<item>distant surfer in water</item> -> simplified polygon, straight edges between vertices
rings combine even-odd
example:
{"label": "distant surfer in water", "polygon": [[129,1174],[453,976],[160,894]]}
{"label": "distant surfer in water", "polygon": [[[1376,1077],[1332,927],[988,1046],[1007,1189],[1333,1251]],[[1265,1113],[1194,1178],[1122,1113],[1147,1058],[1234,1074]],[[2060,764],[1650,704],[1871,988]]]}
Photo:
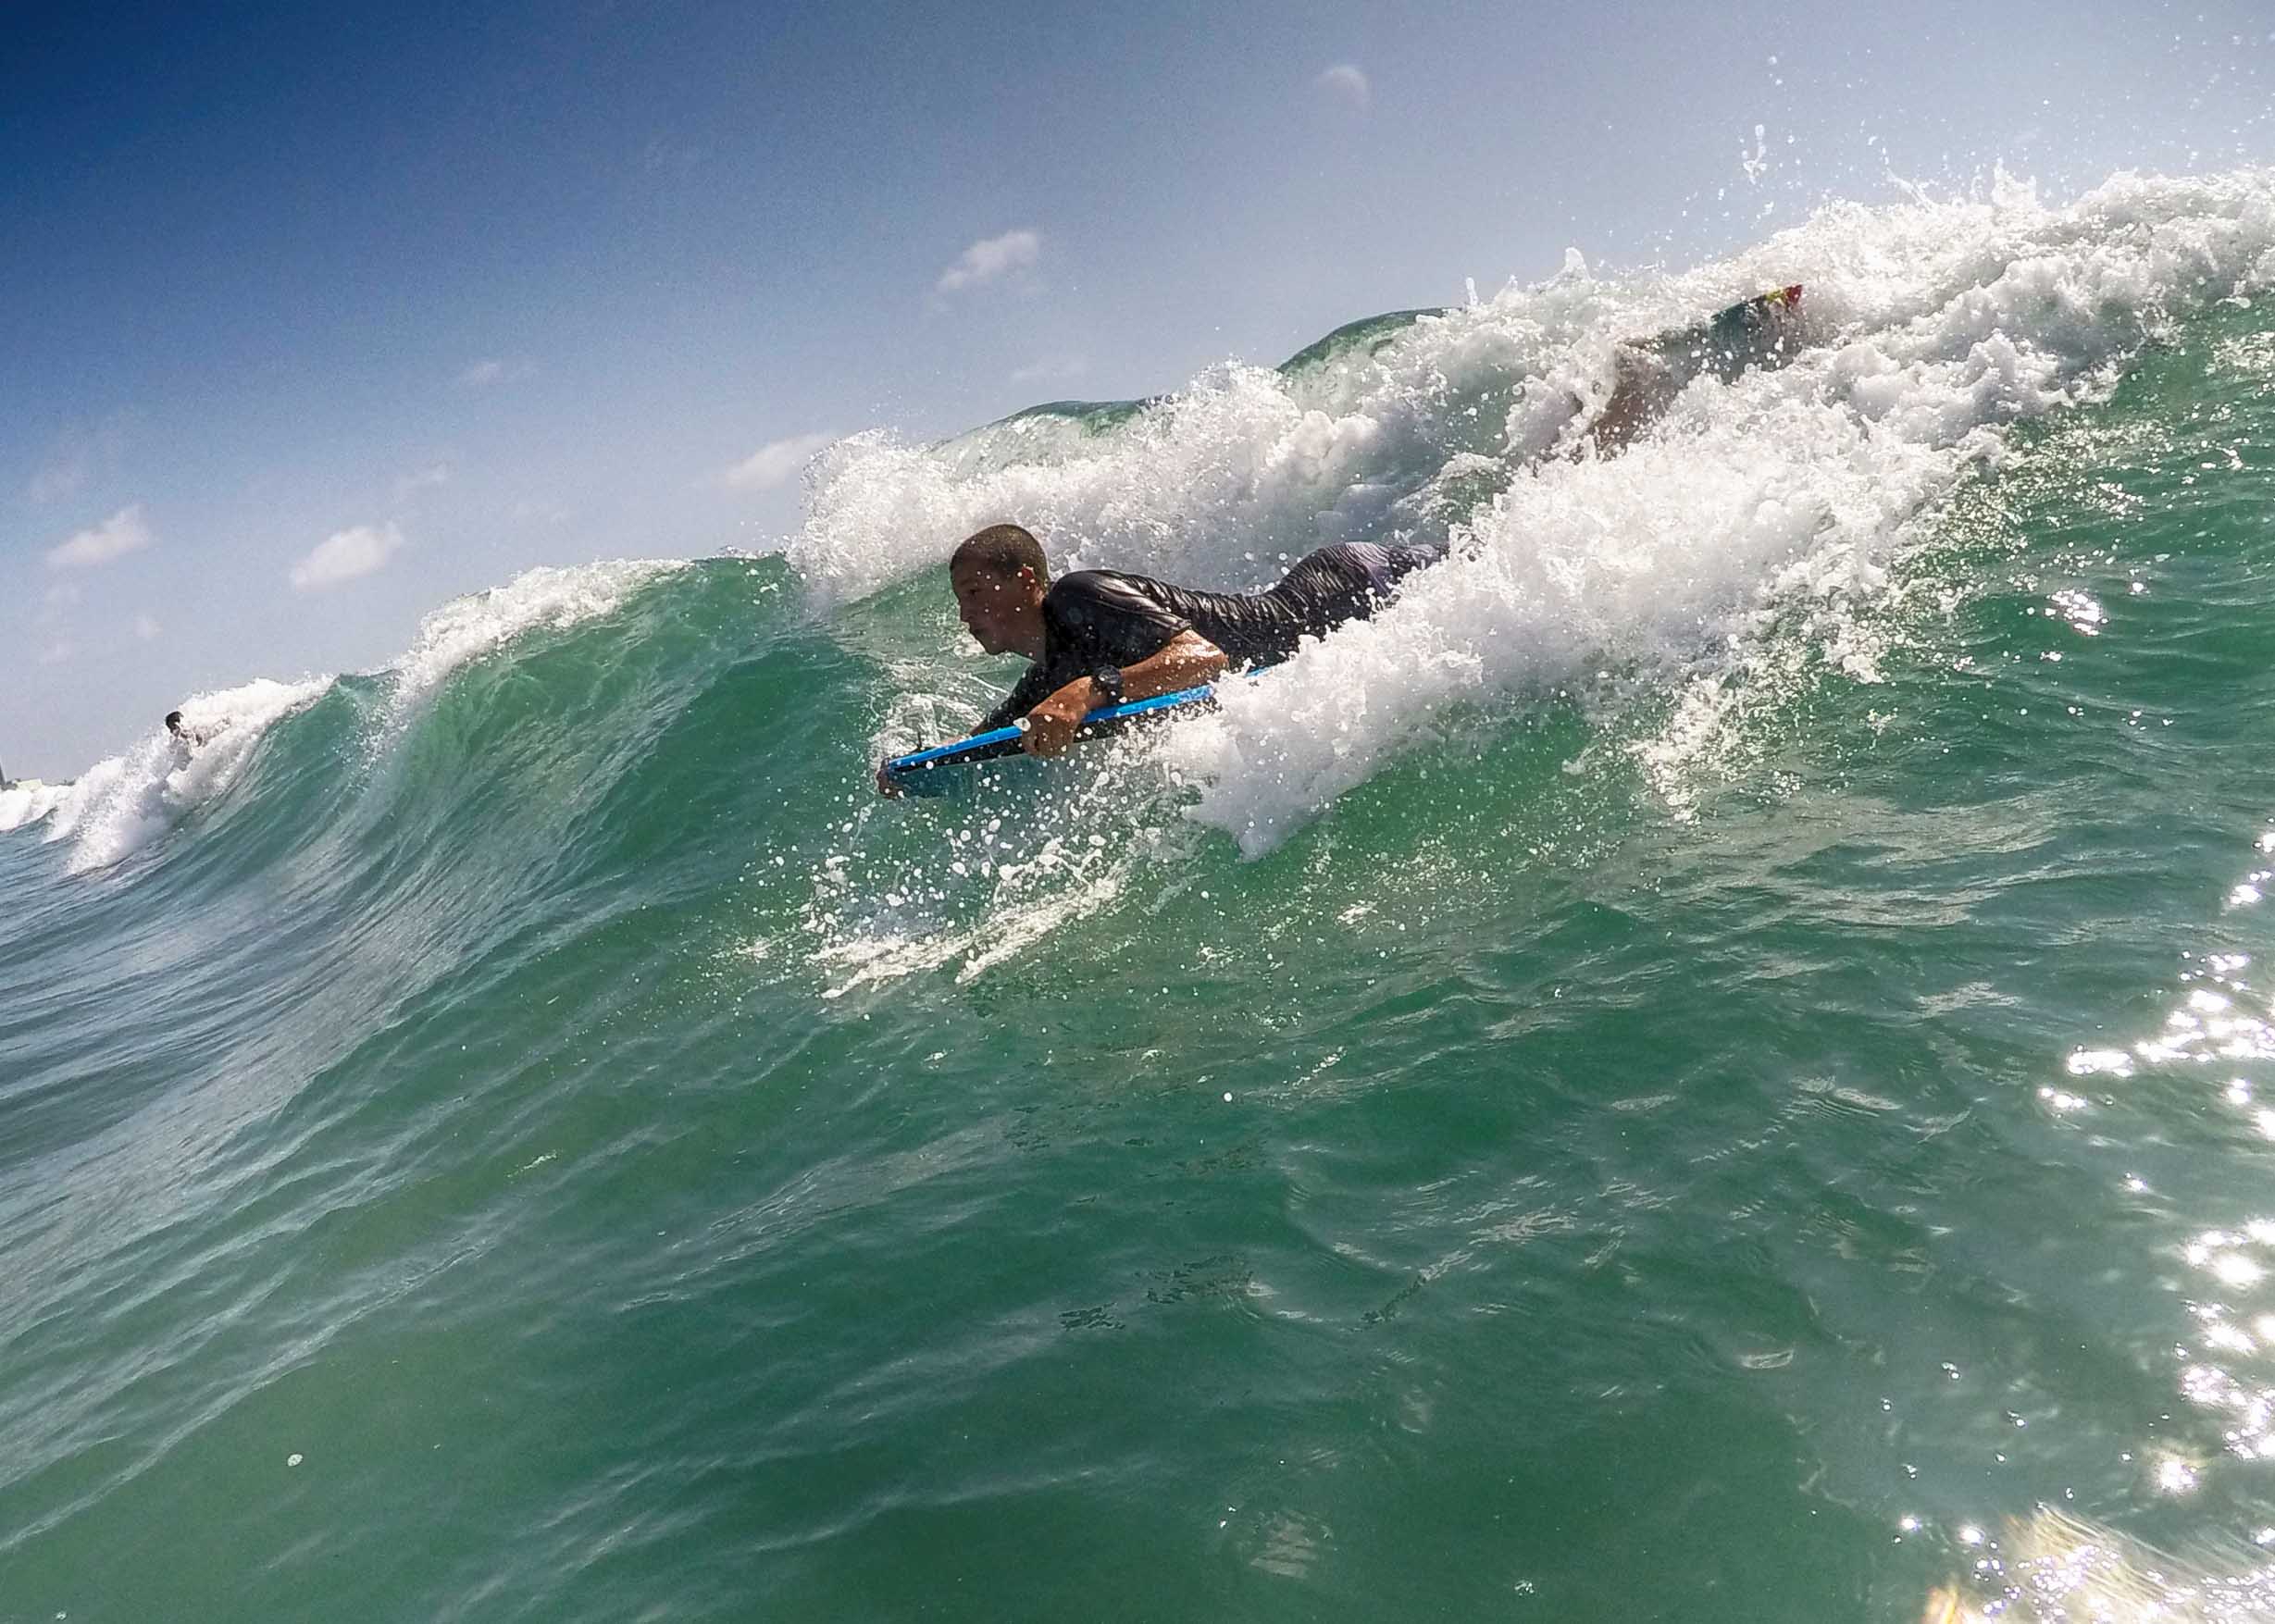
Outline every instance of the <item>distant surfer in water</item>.
{"label": "distant surfer in water", "polygon": [[[1029,754],[1052,757],[1068,748],[1090,709],[1194,688],[1228,671],[1286,659],[1302,640],[1370,614],[1391,597],[1401,577],[1445,556],[1442,547],[1341,543],[1305,554],[1273,588],[1252,594],[1208,592],[1113,570],[1083,570],[1052,580],[1040,543],[1016,524],[998,524],[966,538],[951,557],[950,574],[960,618],[985,651],[1026,656],[1032,668],[979,725],[982,732],[1025,718],[1023,748]],[[876,786],[887,795],[899,790],[882,769]]]}
{"label": "distant surfer in water", "polygon": [[171,737],[184,745],[193,748],[205,745],[218,729],[201,729],[187,725],[180,710],[168,713],[165,721],[165,726]]}

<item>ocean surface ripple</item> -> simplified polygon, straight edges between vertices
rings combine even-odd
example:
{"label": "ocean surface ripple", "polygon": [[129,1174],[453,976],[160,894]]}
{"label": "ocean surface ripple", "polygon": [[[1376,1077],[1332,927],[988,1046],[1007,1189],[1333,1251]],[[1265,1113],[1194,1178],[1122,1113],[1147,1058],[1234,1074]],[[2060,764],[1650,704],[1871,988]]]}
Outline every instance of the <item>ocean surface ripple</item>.
{"label": "ocean surface ripple", "polygon": [[[804,525],[778,555],[545,569],[437,610],[385,670],[247,684],[184,702],[192,743],[153,732],[67,784],[0,793],[0,1618],[1679,1618],[1696,1621],[2275,1617],[2275,1009],[2266,973],[2275,874],[2275,176],[2117,179],[2063,205],[2008,182],[1963,201],[1834,206],[1728,261],[1670,276],[1562,275],[1460,307],[1359,321],[1275,369],[1225,366],[1158,400],[1053,404],[931,446],[859,435],[811,469]],[[1324,540],[1419,536],[1455,549],[1378,620],[1337,633],[1176,729],[975,775],[960,796],[883,803],[868,788],[879,753],[960,732],[1011,676],[960,638],[939,567],[958,535],[1006,516],[1032,523],[1059,560],[1251,586]],[[1624,455],[1568,454],[1622,341],[1798,280],[1804,341],[1774,368],[1693,382]]]}

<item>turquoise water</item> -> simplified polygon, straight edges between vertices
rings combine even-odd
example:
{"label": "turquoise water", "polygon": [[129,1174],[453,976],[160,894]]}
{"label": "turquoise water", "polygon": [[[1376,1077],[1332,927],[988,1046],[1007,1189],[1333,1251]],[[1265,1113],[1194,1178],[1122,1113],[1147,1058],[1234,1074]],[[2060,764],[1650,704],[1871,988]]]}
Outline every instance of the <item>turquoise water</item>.
{"label": "turquoise water", "polygon": [[[543,575],[440,612],[391,671],[205,697],[217,739],[191,756],[144,739],[0,845],[0,1618],[1919,1618],[1936,1588],[2030,1618],[2137,1593],[2202,1618],[2275,1613],[2275,1281],[2269,869],[2275,868],[2275,326],[2258,294],[2275,232],[2264,180],[2123,185],[2062,210],[2019,199],[1920,212],[1837,210],[1691,282],[1567,280],[1399,328],[1386,345],[1288,376],[1225,374],[1035,456],[874,443],[831,467],[789,556]],[[1404,603],[1173,736],[993,774],[946,803],[877,803],[865,767],[889,747],[954,731],[1013,671],[959,644],[937,562],[972,506],[1040,510],[1050,539],[1232,582],[1270,574],[1274,539],[1367,518],[1465,549]],[[1599,389],[1610,334],[1781,276],[1810,279],[1812,356],[1738,387],[1702,383],[1626,458],[1528,465],[1535,385]]]}

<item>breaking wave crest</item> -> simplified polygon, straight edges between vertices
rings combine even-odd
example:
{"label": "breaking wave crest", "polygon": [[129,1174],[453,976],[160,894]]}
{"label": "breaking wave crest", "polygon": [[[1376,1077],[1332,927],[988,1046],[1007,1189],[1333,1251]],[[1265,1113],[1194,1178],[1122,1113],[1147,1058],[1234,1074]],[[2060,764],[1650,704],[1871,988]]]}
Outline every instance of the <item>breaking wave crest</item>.
{"label": "breaking wave crest", "polygon": [[[1346,628],[1229,699],[1218,718],[1177,732],[1171,758],[1201,789],[1193,815],[1261,852],[1405,750],[1457,701],[1597,688],[1605,674],[1647,673],[1660,689],[1685,690],[1686,731],[1697,738],[1720,691],[1762,665],[1765,638],[1798,638],[1833,669],[1870,681],[1879,633],[1873,624],[1920,518],[2006,450],[2013,426],[2105,395],[2132,356],[2194,314],[2261,292],[2275,275],[2275,178],[2252,172],[2188,180],[2122,176],[2063,205],[2008,180],[1979,199],[1834,206],[1734,258],[1677,275],[1597,276],[1574,256],[1559,277],[1459,308],[1362,322],[1275,369],[1225,364],[1157,401],[1025,413],[936,448],[864,435],[832,447],[813,471],[807,518],[787,552],[820,606],[865,598],[939,562],[963,533],[1008,517],[1038,530],[1062,570],[1112,565],[1215,588],[1256,588],[1310,548],[1352,539],[1444,540],[1456,555],[1374,623]],[[1608,397],[1622,341],[1685,327],[1729,302],[1792,281],[1805,285],[1796,351],[1785,366],[1688,386],[1651,432],[1620,456],[1573,455],[1579,424]],[[1664,767],[1682,752],[1663,739],[1638,744]]]}
{"label": "breaking wave crest", "polygon": [[[44,838],[70,844],[69,870],[82,874],[113,866],[228,793],[272,730],[332,691],[338,679],[329,674],[288,682],[265,679],[192,696],[181,702],[182,732],[177,737],[159,725],[122,752],[89,766],[73,783],[25,794],[20,816],[12,799],[0,799],[0,827],[14,828],[45,818]],[[451,601],[424,618],[410,651],[379,674],[382,716],[399,723],[459,669],[536,628],[564,629],[607,613],[635,588],[679,565],[639,560],[568,569],[536,568],[496,589]]]}

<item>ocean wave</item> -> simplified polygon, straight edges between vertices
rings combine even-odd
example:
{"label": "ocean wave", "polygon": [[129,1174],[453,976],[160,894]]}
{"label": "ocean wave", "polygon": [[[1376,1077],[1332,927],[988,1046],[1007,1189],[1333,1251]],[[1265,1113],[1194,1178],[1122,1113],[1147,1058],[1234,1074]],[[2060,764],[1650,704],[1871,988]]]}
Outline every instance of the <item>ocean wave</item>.
{"label": "ocean wave", "polygon": [[12,781],[0,789],[0,832],[9,832],[29,826],[47,816],[67,798],[72,787],[68,784],[53,785],[35,779]]}
{"label": "ocean wave", "polygon": [[166,832],[193,811],[222,796],[242,772],[261,738],[276,723],[311,704],[332,686],[328,675],[291,684],[263,678],[234,688],[195,695],[180,704],[184,735],[177,738],[161,725],[122,754],[101,761],[82,773],[54,812],[44,837],[51,842],[70,841],[69,871],[78,874],[113,865]]}
{"label": "ocean wave", "polygon": [[[1117,566],[1215,588],[1254,588],[1312,547],[1359,537],[1448,540],[1456,553],[1374,623],[1346,627],[1175,737],[1173,762],[1204,787],[1193,814],[1258,853],[1392,759],[1452,701],[1587,687],[1608,671],[1650,670],[1661,690],[1684,690],[1685,737],[1706,738],[1717,692],[1759,663],[1765,637],[1798,634],[1832,667],[1869,681],[1877,654],[1871,611],[1914,527],[1970,472],[2001,457],[2013,425],[2106,395],[2130,357],[2190,316],[2275,280],[2275,175],[2251,171],[2192,180],[2122,175],[2061,205],[2004,178],[1979,197],[1834,206],[1735,256],[1678,275],[1597,276],[1575,256],[1556,279],[1455,309],[1354,325],[1367,341],[1316,346],[1289,369],[1223,365],[1117,424],[1021,415],[935,449],[864,436],[834,447],[814,471],[806,517],[788,553],[824,606],[863,597],[940,561],[963,533],[1003,518],[1035,527],[1063,569]],[[1805,285],[1797,354],[1778,369],[1694,382],[1623,455],[1570,455],[1580,422],[1608,397],[1622,341],[1684,327],[1736,297],[1795,281]],[[1679,740],[1640,741],[1655,769],[1680,774]]]}
{"label": "ocean wave", "polygon": [[614,611],[633,591],[657,578],[688,567],[683,560],[616,560],[569,567],[536,566],[503,585],[454,600],[423,617],[410,649],[388,667],[394,675],[393,710],[399,716],[434,692],[456,671],[534,629],[564,630]]}
{"label": "ocean wave", "polygon": [[[1606,663],[1648,666],[1713,692],[1753,669],[1771,627],[1795,628],[1825,666],[1866,681],[1876,676],[1871,612],[1913,526],[1975,468],[2001,456],[2011,425],[2107,395],[2123,361],[2183,316],[2263,290],[2275,273],[2275,179],[2256,175],[2216,180],[2115,180],[2067,207],[2048,208],[2020,186],[1978,203],[1831,209],[1738,261],[1750,273],[1789,275],[1809,286],[1805,314],[1821,341],[1784,367],[1685,391],[1657,431],[1617,458],[1548,462],[1494,496],[1454,528],[1455,554],[1377,620],[1342,631],[1230,700],[1209,725],[1176,736],[1174,760],[1209,786],[1195,814],[1256,852],[1366,776],[1449,700],[1583,683]],[[1680,755],[1662,738],[1647,746],[1660,764]]]}
{"label": "ocean wave", "polygon": [[[337,678],[327,674],[289,682],[263,679],[192,697],[180,705],[185,731],[180,738],[156,727],[122,753],[102,760],[19,823],[48,814],[45,840],[70,843],[69,872],[82,874],[113,866],[229,791],[271,729],[330,692]],[[399,728],[458,671],[533,630],[567,628],[612,612],[638,587],[686,566],[678,561],[608,561],[573,568],[534,568],[496,588],[452,601],[423,617],[409,651],[374,674],[385,678],[388,726]],[[0,800],[0,820],[10,814],[13,802]]]}

